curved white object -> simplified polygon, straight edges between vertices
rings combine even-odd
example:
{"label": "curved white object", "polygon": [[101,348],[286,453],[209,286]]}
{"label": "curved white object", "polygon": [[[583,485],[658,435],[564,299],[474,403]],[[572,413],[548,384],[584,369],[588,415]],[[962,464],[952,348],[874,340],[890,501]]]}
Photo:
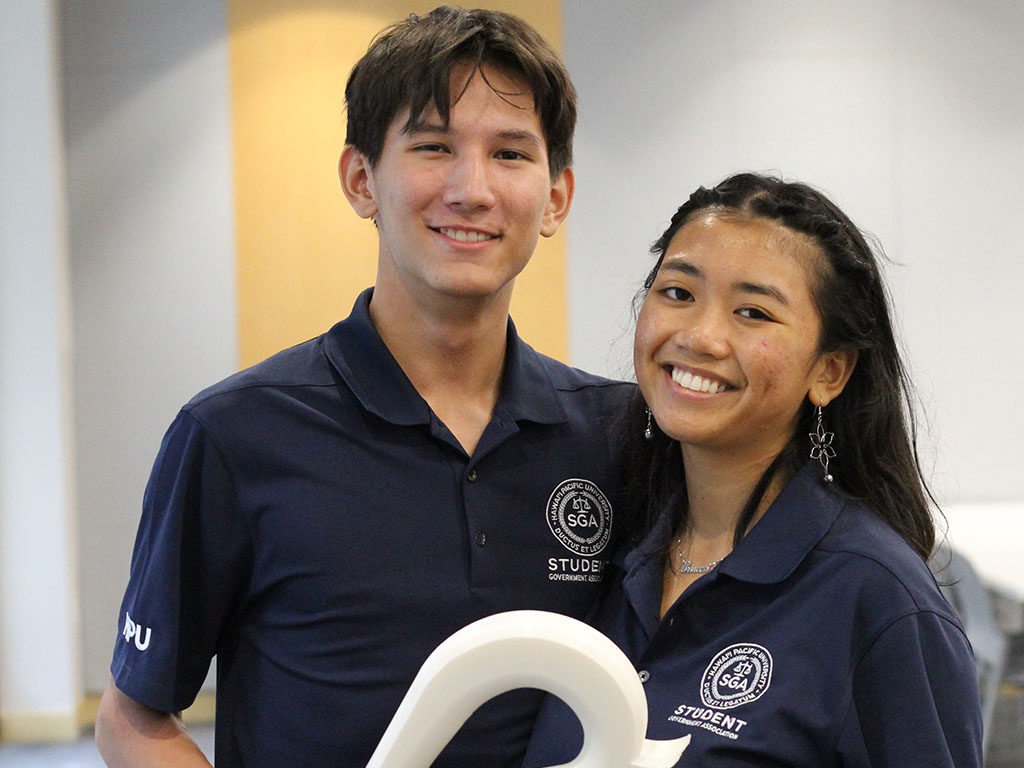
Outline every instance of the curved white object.
{"label": "curved white object", "polygon": [[646,740],[647,708],[643,688],[631,663],[612,641],[582,622],[557,614],[539,611],[512,611],[480,619],[448,637],[424,662],[366,768],[427,768],[470,715],[482,704],[501,693],[518,688],[540,688],[556,695],[574,710],[584,729],[584,744],[578,756],[563,768],[672,768],[689,742],[689,736],[669,741]]}

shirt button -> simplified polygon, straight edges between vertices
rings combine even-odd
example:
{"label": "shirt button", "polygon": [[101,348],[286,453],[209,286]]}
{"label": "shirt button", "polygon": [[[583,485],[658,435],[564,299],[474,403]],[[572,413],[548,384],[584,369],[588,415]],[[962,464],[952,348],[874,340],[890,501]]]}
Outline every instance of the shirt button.
{"label": "shirt button", "polygon": [[475,482],[478,476],[477,469],[472,469],[467,473],[467,478],[469,482]]}
{"label": "shirt button", "polygon": [[646,683],[650,679],[650,675],[649,671],[645,670],[641,670],[638,674],[639,679],[641,683]]}
{"label": "shirt button", "polygon": [[481,547],[485,546],[486,542],[486,534],[483,532],[478,532],[475,537],[476,543]]}

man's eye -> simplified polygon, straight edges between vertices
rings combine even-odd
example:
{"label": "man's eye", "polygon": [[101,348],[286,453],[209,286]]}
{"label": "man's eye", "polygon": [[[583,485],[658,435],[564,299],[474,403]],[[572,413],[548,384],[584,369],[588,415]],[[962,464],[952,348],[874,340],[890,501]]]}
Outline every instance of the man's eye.
{"label": "man's eye", "polygon": [[415,151],[430,152],[442,152],[446,151],[446,147],[444,145],[436,143],[430,143],[426,144],[420,144],[415,147]]}
{"label": "man's eye", "polygon": [[501,150],[495,154],[497,158],[503,160],[514,160],[525,159],[526,156],[523,153],[516,150],[507,149],[505,150]]}

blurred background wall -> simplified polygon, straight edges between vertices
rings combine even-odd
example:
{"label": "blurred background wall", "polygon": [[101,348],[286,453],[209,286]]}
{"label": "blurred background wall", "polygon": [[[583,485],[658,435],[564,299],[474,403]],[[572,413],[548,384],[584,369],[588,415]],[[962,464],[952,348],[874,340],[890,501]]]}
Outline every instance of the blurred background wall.
{"label": "blurred background wall", "polygon": [[[179,406],[202,387],[273,352],[322,332],[347,314],[355,295],[373,281],[377,241],[372,226],[351,213],[336,183],[336,163],[344,138],[343,87],[348,70],[380,27],[435,3],[325,0],[199,0],[185,4],[140,0],[8,0],[0,8],[0,566],[0,732],[58,736],[78,723],[81,702],[103,688],[144,485],[163,432]],[[869,0],[854,4],[831,0],[639,0],[510,0],[482,4],[523,15],[562,48],[581,97],[576,147],[577,197],[567,227],[539,251],[518,284],[512,313],[524,338],[546,353],[603,374],[630,377],[631,299],[651,263],[646,250],[690,191],[738,170],[771,170],[821,186],[878,240],[894,262],[888,271],[905,344],[922,396],[924,459],[949,517],[951,541],[971,554],[982,575],[1024,593],[1024,570],[1014,552],[1024,531],[1024,495],[1017,472],[1024,411],[1016,396],[1024,383],[1017,290],[1024,281],[1021,251],[1024,202],[1024,6],[1016,1]]]}

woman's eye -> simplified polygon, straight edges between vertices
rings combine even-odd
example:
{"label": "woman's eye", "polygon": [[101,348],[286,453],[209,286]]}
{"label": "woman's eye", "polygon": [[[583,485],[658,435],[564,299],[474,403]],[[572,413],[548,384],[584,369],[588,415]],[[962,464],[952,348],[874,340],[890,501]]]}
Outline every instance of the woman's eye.
{"label": "woman's eye", "polygon": [[663,290],[663,293],[666,297],[675,301],[688,301],[693,299],[692,294],[685,289],[678,287],[668,287]]}
{"label": "woman's eye", "polygon": [[770,316],[761,310],[753,307],[745,307],[737,310],[737,314],[748,319],[759,320],[772,320],[771,316]]}

